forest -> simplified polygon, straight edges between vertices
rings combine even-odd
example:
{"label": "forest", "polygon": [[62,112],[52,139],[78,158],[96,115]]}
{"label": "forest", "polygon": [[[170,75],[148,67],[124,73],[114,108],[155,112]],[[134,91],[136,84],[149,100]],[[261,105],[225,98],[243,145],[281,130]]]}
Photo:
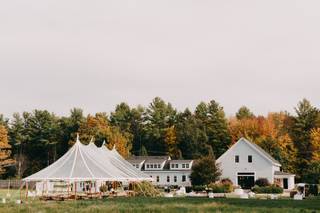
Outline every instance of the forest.
{"label": "forest", "polygon": [[296,174],[296,182],[320,183],[320,110],[305,99],[301,100],[294,108],[294,113],[282,112],[272,112],[265,116],[253,114],[250,109],[245,106],[241,107],[234,116],[227,117],[222,106],[214,100],[207,103],[201,101],[192,112],[187,108],[183,111],[179,111],[170,104],[156,96],[148,106],[131,107],[125,103],[119,103],[111,113],[102,112],[85,115],[82,109],[73,108],[68,116],[59,116],[46,110],[33,110],[32,112],[14,113],[10,119],[0,114],[0,179],[24,177],[38,171],[52,163],[64,154],[73,144],[78,132],[82,143],[88,143],[91,139],[98,147],[105,141],[109,149],[115,145],[120,154],[126,157],[133,155],[169,155],[174,159],[197,159],[204,156],[211,155],[217,158],[222,154],[234,143],[240,138],[244,137],[259,145],[281,163],[283,170]]}

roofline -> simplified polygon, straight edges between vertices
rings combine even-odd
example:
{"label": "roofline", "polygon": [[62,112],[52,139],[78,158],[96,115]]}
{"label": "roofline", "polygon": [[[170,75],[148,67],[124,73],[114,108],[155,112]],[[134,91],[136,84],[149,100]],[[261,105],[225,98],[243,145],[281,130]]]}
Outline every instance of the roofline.
{"label": "roofline", "polygon": [[239,142],[243,140],[245,142],[252,148],[255,150],[262,156],[267,160],[272,163],[272,165],[280,166],[281,168],[281,164],[280,163],[276,163],[268,157],[253,145],[252,145],[250,141],[249,141],[243,137],[241,137],[237,142],[233,144],[230,148],[217,159],[217,162],[220,162],[221,158],[230,150],[236,146]]}

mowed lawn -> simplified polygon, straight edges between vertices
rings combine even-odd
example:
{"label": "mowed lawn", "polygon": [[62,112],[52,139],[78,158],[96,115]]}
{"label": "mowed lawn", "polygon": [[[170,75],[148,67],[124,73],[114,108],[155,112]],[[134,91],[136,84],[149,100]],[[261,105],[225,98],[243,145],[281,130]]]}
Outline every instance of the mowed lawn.
{"label": "mowed lawn", "polygon": [[[8,203],[4,204],[0,204],[0,212],[66,212],[291,212],[320,212],[320,198],[307,199],[302,201],[286,200],[271,200],[241,199],[229,199],[221,198],[217,199],[199,198],[145,198],[141,197],[125,198],[110,198],[103,200],[61,201],[63,202],[30,200],[26,203],[19,205],[13,202],[15,198],[19,197],[19,193],[14,193]],[[0,190],[0,198],[6,197],[6,192]]]}

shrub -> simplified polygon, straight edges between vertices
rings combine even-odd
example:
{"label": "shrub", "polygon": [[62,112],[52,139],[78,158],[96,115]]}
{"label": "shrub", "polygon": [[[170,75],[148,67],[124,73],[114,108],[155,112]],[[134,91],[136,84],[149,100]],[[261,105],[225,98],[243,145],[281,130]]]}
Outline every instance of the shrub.
{"label": "shrub", "polygon": [[229,178],[225,178],[220,181],[222,184],[228,184],[233,185],[233,183]]}
{"label": "shrub", "polygon": [[143,182],[139,182],[133,183],[133,189],[135,193],[136,196],[151,197],[156,197],[160,196],[161,193],[160,192],[158,189],[156,189],[152,183],[145,181],[141,181]]}
{"label": "shrub", "polygon": [[197,186],[193,186],[193,190],[196,192],[200,192],[205,191],[205,188],[207,187],[200,185],[195,185]]}
{"label": "shrub", "polygon": [[208,186],[209,190],[210,188],[213,193],[229,193],[233,191],[233,185],[229,182],[222,183],[222,182],[220,183],[210,183]]}
{"label": "shrub", "polygon": [[260,187],[260,186],[255,185],[252,189],[252,191],[258,194],[279,194],[283,193],[283,188],[279,187],[275,185],[265,186]]}
{"label": "shrub", "polygon": [[99,189],[101,193],[102,192],[106,192],[108,189],[106,185],[101,185]]}
{"label": "shrub", "polygon": [[260,187],[270,186],[270,184],[268,180],[269,179],[264,178],[260,178],[255,181],[255,185],[259,186]]}

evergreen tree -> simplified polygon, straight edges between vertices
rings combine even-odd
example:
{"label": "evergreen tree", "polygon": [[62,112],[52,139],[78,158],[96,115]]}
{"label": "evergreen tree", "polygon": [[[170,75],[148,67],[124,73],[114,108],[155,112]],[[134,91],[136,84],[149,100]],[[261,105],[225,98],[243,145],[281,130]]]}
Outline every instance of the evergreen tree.
{"label": "evergreen tree", "polygon": [[295,109],[297,115],[292,118],[293,122],[291,128],[291,136],[298,151],[297,156],[297,165],[298,179],[300,175],[301,181],[305,181],[305,177],[308,173],[307,171],[310,166],[313,156],[313,152],[314,152],[311,140],[311,130],[317,127],[319,119],[319,111],[314,107],[311,104],[307,99],[303,99],[298,105]]}
{"label": "evergreen tree", "polygon": [[253,118],[254,116],[254,115],[250,110],[250,109],[245,106],[242,106],[238,111],[236,114],[236,118],[239,120],[244,119]]}

